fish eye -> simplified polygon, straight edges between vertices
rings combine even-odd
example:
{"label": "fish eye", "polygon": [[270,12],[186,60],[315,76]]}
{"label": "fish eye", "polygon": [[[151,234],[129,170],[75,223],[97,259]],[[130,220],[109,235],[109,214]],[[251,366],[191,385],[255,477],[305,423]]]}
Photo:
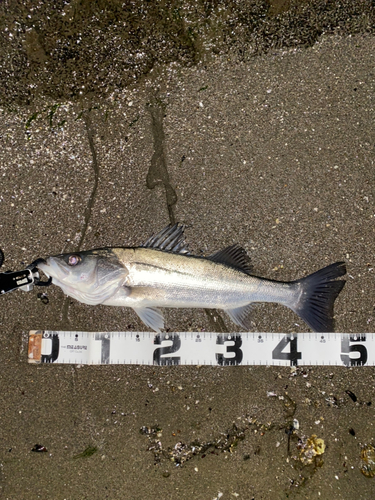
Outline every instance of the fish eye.
{"label": "fish eye", "polygon": [[68,261],[68,265],[73,266],[75,266],[80,263],[82,259],[81,258],[79,255],[73,254],[69,256]]}

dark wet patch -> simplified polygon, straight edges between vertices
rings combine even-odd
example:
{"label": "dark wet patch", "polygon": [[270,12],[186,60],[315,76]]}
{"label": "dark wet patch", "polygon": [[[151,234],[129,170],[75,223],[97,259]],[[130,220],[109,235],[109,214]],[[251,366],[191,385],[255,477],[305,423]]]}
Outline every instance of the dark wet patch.
{"label": "dark wet patch", "polygon": [[176,61],[183,65],[192,65],[221,53],[231,52],[234,59],[246,59],[256,54],[283,47],[311,46],[323,33],[344,35],[374,31],[375,9],[371,0],[316,1],[276,0],[171,0],[163,2],[112,0],[74,0],[69,3],[59,0],[54,2],[27,0],[16,0],[1,5],[0,28],[0,103],[11,108],[13,104],[29,104],[38,96],[47,96],[56,101],[97,99],[134,84],[155,66]]}
{"label": "dark wet patch", "polygon": [[94,143],[94,136],[90,113],[85,113],[84,118],[90,150],[92,155],[92,165],[94,172],[94,181],[91,193],[85,210],[84,217],[84,223],[83,227],[81,231],[81,236],[78,244],[75,251],[80,251],[85,238],[93,207],[97,191],[99,180],[99,165],[97,159],[96,151]]}
{"label": "dark wet patch", "polygon": [[154,152],[152,157],[150,167],[146,179],[146,184],[149,189],[154,189],[156,186],[160,185],[164,186],[169,217],[170,222],[172,225],[176,223],[174,213],[174,206],[177,201],[177,194],[170,181],[164,147],[165,137],[163,126],[163,122],[165,114],[165,105],[160,100],[157,100],[148,106],[152,120],[152,130],[154,142]]}

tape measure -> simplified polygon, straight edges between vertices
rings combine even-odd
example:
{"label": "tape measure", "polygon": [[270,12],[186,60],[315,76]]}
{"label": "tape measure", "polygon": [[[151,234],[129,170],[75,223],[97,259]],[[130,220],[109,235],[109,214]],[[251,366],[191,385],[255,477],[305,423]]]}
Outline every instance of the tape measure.
{"label": "tape measure", "polygon": [[375,366],[375,334],[311,333],[286,334],[280,333],[245,333],[223,334],[204,332],[189,332],[156,334],[152,332],[88,332],[35,330],[29,332],[28,359],[29,363],[59,363],[84,365],[115,364],[160,365],[202,365],[223,366],[246,365],[269,365],[286,366],[309,365],[367,366]]}

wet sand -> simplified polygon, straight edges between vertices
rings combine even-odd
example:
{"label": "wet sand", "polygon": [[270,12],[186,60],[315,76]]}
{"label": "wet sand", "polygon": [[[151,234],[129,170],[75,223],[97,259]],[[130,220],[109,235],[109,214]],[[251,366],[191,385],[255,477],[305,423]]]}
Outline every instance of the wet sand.
{"label": "wet sand", "polygon": [[[138,245],[173,220],[186,224],[186,237],[192,252],[203,255],[238,242],[249,252],[257,275],[285,281],[302,277],[330,263],[345,260],[348,268],[347,283],[335,304],[336,332],[374,332],[374,58],[374,37],[361,32],[355,36],[324,35],[310,47],[280,48],[242,61],[231,51],[193,65],[159,64],[136,84],[113,91],[94,101],[35,95],[30,105],[4,103],[0,128],[1,201],[0,244],[6,258],[2,271],[21,269],[39,256],[104,246]],[[25,293],[20,291],[1,297],[1,405],[0,492],[3,499],[159,498],[204,499],[369,499],[375,494],[374,479],[361,474],[361,449],[374,443],[374,369],[369,367],[262,367],[32,366],[27,364],[27,334],[32,329],[104,331],[143,331],[143,325],[132,310],[100,306],[91,307],[66,298],[57,287]],[[171,331],[240,331],[219,311],[210,316],[203,310],[165,310],[166,326]],[[281,306],[263,305],[254,310],[253,330],[261,332],[300,332],[309,330],[298,317]],[[314,443],[314,435],[325,442],[325,451],[311,460],[304,451]],[[31,452],[36,443],[43,445],[48,452]],[[37,298],[40,291],[48,293],[47,305]],[[287,433],[296,419],[299,428]]]}

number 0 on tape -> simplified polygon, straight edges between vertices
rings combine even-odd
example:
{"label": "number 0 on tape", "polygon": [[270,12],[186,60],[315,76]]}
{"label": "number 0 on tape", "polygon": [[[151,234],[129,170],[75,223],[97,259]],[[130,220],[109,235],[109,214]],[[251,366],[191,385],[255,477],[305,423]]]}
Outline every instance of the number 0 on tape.
{"label": "number 0 on tape", "polygon": [[172,365],[209,365],[216,366],[251,365],[276,365],[281,366],[314,365],[375,366],[375,333],[357,334],[329,333],[325,334],[309,333],[288,334],[276,333],[246,333],[222,334],[203,332],[191,332],[155,334],[151,332],[87,332],[34,330],[29,332],[28,359],[29,363],[102,364]]}

